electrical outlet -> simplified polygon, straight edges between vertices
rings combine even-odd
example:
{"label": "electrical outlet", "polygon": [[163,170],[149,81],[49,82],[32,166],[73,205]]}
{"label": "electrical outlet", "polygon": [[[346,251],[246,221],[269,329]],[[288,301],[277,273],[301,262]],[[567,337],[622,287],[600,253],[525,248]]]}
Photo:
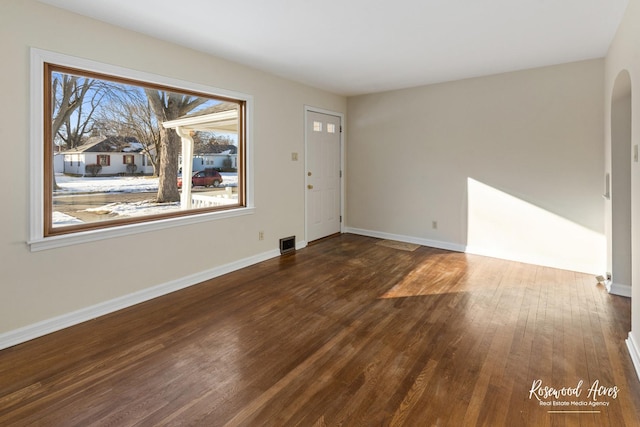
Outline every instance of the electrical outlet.
{"label": "electrical outlet", "polygon": [[438,222],[434,220],[432,222],[432,229],[437,229],[438,227]]}
{"label": "electrical outlet", "polygon": [[264,231],[259,231],[259,239],[260,241],[264,240]]}
{"label": "electrical outlet", "polygon": [[292,152],[291,155],[291,160],[294,161],[298,161],[298,153],[296,152]]}

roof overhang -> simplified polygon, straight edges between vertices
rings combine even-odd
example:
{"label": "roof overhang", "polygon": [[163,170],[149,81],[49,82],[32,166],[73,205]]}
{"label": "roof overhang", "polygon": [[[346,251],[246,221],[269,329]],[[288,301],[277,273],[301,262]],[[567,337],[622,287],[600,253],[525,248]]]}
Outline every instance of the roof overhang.
{"label": "roof overhang", "polygon": [[234,109],[205,115],[182,118],[164,122],[162,123],[163,127],[176,129],[179,128],[183,131],[211,131],[213,132],[238,133],[238,110]]}

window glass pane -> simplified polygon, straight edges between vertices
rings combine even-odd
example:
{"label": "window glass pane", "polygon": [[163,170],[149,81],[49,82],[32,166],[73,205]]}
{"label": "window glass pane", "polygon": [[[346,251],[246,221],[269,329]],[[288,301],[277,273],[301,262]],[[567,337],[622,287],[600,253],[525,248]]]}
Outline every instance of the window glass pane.
{"label": "window glass pane", "polygon": [[[54,168],[45,174],[45,236],[144,221],[245,205],[244,186],[244,101],[179,90],[162,86],[46,64],[45,69],[47,95],[52,107],[44,106],[49,128],[45,130],[45,152]],[[183,146],[191,148],[192,156],[183,163]],[[183,180],[190,185],[183,185],[182,169],[191,170],[190,177]],[[53,155],[60,151],[62,161],[53,163]]]}
{"label": "window glass pane", "polygon": [[319,132],[321,132],[323,127],[322,125],[323,123],[318,121],[314,121],[313,126],[314,131]]}

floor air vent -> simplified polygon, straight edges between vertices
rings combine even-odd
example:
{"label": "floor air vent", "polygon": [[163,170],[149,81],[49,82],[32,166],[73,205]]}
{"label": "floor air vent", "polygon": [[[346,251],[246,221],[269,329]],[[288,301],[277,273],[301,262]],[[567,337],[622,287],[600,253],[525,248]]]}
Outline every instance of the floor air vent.
{"label": "floor air vent", "polygon": [[290,236],[292,237],[281,238],[280,241],[280,253],[283,254],[289,253],[295,251],[295,236]]}

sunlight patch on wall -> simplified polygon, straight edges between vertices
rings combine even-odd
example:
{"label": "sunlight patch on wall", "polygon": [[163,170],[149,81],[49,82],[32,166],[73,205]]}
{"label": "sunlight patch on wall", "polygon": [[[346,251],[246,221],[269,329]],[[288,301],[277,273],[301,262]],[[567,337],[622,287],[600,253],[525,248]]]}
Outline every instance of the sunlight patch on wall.
{"label": "sunlight patch on wall", "polygon": [[606,251],[606,242],[604,234],[596,232],[571,221],[468,177],[468,211],[467,252],[482,255],[594,274],[601,274],[605,271]]}

